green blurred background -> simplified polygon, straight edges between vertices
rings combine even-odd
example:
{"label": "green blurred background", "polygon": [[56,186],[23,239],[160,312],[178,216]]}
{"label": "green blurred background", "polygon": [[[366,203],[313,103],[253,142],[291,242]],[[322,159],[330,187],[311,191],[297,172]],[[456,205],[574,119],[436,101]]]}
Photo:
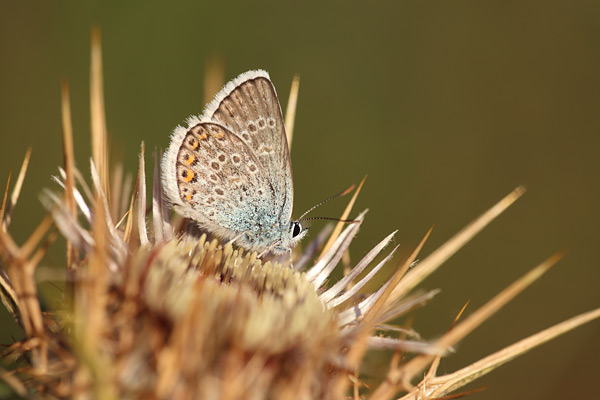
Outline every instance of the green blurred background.
{"label": "green blurred background", "polygon": [[[293,153],[296,215],[324,198],[369,175],[356,207],[371,209],[351,252],[355,260],[390,232],[399,228],[396,241],[410,249],[434,223],[434,232],[421,255],[425,256],[519,184],[528,186],[527,194],[421,286],[444,289],[434,302],[416,314],[415,327],[426,338],[434,338],[445,331],[462,305],[470,299],[469,313],[556,250],[567,249],[569,254],[560,264],[459,345],[455,354],[444,359],[439,372],[450,372],[537,331],[600,305],[598,256],[600,187],[600,3],[591,1],[410,1],[394,2],[196,2],[167,6],[162,1],[113,1],[3,2],[0,18],[0,130],[2,137],[0,175],[3,186],[10,170],[18,171],[27,146],[34,146],[30,168],[10,230],[21,243],[45,214],[38,199],[41,188],[54,186],[49,177],[62,162],[60,107],[60,82],[64,76],[70,83],[77,161],[82,171],[89,173],[89,60],[91,27],[96,23],[102,31],[106,109],[113,154],[124,158],[127,170],[134,172],[141,140],[151,149],[167,146],[172,128],[203,109],[203,78],[207,59],[222,58],[227,81],[250,68],[268,69],[285,108],[293,74],[301,75]],[[468,387],[489,386],[488,390],[470,397],[476,399],[526,398],[531,399],[592,398],[597,392],[593,387],[600,372],[600,324],[598,320],[537,349]],[[0,343],[7,343],[20,333],[3,308],[0,312]],[[338,216],[347,200],[330,203],[318,214]],[[43,266],[60,263],[62,250],[58,242]],[[383,374],[388,365],[380,363],[370,374]]]}

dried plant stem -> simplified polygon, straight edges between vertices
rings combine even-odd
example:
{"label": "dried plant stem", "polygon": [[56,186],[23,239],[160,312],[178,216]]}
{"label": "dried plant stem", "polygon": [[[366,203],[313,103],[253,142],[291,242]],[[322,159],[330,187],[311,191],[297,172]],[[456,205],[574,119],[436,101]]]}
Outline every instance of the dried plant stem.
{"label": "dried plant stem", "polygon": [[[52,217],[48,215],[38,226],[34,232],[22,247],[19,247],[8,233],[0,228],[0,249],[5,260],[10,261],[6,263],[6,271],[15,293],[19,319],[26,334],[30,338],[34,338],[38,341],[38,345],[32,348],[32,365],[40,373],[46,373],[48,365],[47,343],[34,273],[38,263],[44,254],[52,238],[48,239],[45,244],[39,245],[52,224]],[[38,250],[34,251],[39,246]]]}

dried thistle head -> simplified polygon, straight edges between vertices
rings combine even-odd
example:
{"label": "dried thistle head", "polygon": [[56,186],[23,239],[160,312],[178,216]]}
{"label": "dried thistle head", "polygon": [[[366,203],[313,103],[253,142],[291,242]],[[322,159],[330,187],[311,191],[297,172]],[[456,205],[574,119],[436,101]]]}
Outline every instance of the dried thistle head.
{"label": "dried thistle head", "polygon": [[[349,397],[376,399],[441,397],[456,390],[492,369],[561,333],[600,316],[600,310],[581,315],[524,340],[451,374],[436,376],[437,364],[448,350],[561,258],[551,257],[436,340],[426,343],[387,323],[428,302],[437,292],[415,291],[416,286],[519,197],[524,189],[518,188],[418,264],[414,262],[429,232],[408,257],[396,261],[396,273],[370,294],[364,287],[384,266],[391,263],[395,249],[383,253],[394,234],[385,237],[357,263],[347,265],[342,278],[333,284],[331,274],[341,263],[366,214],[355,217],[361,223],[325,229],[295,257],[293,268],[286,262],[261,258],[199,234],[192,223],[183,219],[173,219],[163,198],[156,153],[150,209],[146,206],[146,185],[144,147],[133,190],[118,164],[110,175],[103,104],[99,34],[94,33],[92,55],[92,137],[91,188],[75,166],[67,86],[63,85],[63,113],[65,165],[57,179],[62,191],[45,190],[43,199],[50,212],[24,245],[16,245],[8,231],[11,216],[27,166],[29,152],[9,201],[7,187],[0,212],[1,293],[3,301],[25,332],[26,339],[14,342],[2,355],[11,365],[11,371],[0,370],[0,376],[18,395],[45,398],[337,399]],[[34,274],[36,267],[57,234],[52,225],[67,239],[65,308],[42,314]],[[395,351],[387,373],[376,387],[366,388],[362,383],[362,360],[369,351],[383,348]],[[293,120],[293,106],[285,121],[291,136]],[[342,218],[348,218],[354,198]]]}
{"label": "dried thistle head", "polygon": [[[122,373],[116,377],[125,394],[134,395],[149,391],[166,398],[192,393],[199,398],[242,398],[289,398],[293,395],[309,398],[319,398],[313,390],[330,375],[339,375],[329,369],[342,348],[334,314],[323,307],[317,295],[303,275],[279,264],[263,263],[227,245],[223,248],[215,241],[207,242],[204,236],[199,239],[185,236],[181,239],[173,239],[159,246],[142,246],[133,253],[126,293],[113,293],[114,314],[108,318],[132,339],[130,348],[121,352]],[[122,350],[123,343],[113,343]]]}

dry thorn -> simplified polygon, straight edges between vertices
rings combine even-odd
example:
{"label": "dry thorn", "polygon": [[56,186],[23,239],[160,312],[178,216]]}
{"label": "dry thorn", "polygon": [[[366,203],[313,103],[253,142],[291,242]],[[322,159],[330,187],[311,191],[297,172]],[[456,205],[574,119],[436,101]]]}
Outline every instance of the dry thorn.
{"label": "dry thorn", "polygon": [[285,126],[288,146],[290,151],[291,149],[294,129],[298,95],[299,89],[300,79],[300,75],[295,75],[292,80],[290,92],[286,109],[285,120]]}
{"label": "dry thorn", "polygon": [[468,306],[470,302],[470,300],[468,300],[463,306],[453,321],[448,330],[449,331],[451,331],[458,322],[466,309]]}
{"label": "dry thorn", "polygon": [[6,208],[5,213],[3,219],[3,229],[6,229],[10,224],[12,212],[17,203],[22,187],[28,167],[31,155],[32,148],[28,147],[17,179],[11,195],[10,200]]}
{"label": "dry thorn", "polygon": [[124,214],[124,209],[120,207],[122,201],[122,197],[124,197],[123,183],[123,167],[122,163],[116,163],[112,169],[111,182],[111,215],[110,215],[113,220],[117,220],[118,216]]}
{"label": "dry thorn", "polygon": [[465,397],[475,393],[487,390],[487,387],[480,387],[482,388],[477,388],[463,392],[458,393],[450,395],[438,397],[432,397],[431,400],[451,400]]}
{"label": "dry thorn", "polygon": [[409,272],[395,290],[394,297],[401,297],[409,292],[428,276],[432,273],[443,263],[459,250],[492,221],[503,212],[519,198],[525,191],[524,186],[519,186],[499,202],[456,234],[449,240],[433,252],[425,259]]}
{"label": "dry thorn", "polygon": [[509,361],[519,356],[524,354],[532,349],[580,326],[593,320],[600,318],[600,308],[584,313],[569,319],[528,337],[480,360],[462,369],[447,375],[432,378],[429,383],[430,387],[437,388],[430,393],[433,396],[451,392],[494,370]]}
{"label": "dry thorn", "polygon": [[6,227],[4,223],[4,218],[6,207],[10,182],[12,174],[12,169],[9,173],[4,193],[2,203],[0,207],[0,230],[6,230]]}
{"label": "dry thorn", "polygon": [[413,251],[408,258],[396,272],[387,283],[389,285],[373,306],[365,316],[364,321],[368,321],[373,324],[377,319],[377,317],[386,311],[387,307],[391,306],[397,299],[394,295],[394,290],[401,281],[428,239],[431,233],[433,228],[430,228],[421,241]]}
{"label": "dry thorn", "polygon": [[[67,81],[63,80],[61,88],[61,102],[63,134],[63,143],[65,174],[65,199],[66,207],[73,219],[76,219],[77,213],[76,205],[74,196],[75,186],[75,180],[74,171],[75,167],[72,123],[69,90]],[[78,257],[78,253],[70,241],[67,240],[67,269],[74,269],[74,264]]]}
{"label": "dry thorn", "polygon": [[128,209],[122,217],[121,217],[116,225],[116,228],[120,228],[120,227],[123,223],[125,221],[129,214],[129,210]]}
{"label": "dry thorn", "polygon": [[0,379],[4,381],[8,385],[20,396],[24,398],[27,397],[28,393],[27,389],[23,383],[19,379],[15,377],[13,373],[0,368]]}
{"label": "dry thorn", "polygon": [[51,244],[57,239],[58,235],[57,231],[52,231],[48,236],[44,242],[40,246],[32,255],[28,264],[29,268],[32,270],[31,272],[33,275],[33,270],[35,269],[46,253]]}
{"label": "dry thorn", "polygon": [[386,310],[385,305],[391,295],[393,290],[417,256],[426,241],[431,233],[430,229],[410,256],[386,284],[387,286],[383,293],[377,300],[371,309],[367,311],[360,323],[360,331],[354,343],[353,347],[349,349],[346,359],[350,365],[357,365],[367,350],[368,340],[376,324],[378,317]]}
{"label": "dry thorn", "polygon": [[[468,317],[461,323],[457,325],[454,329],[448,332],[433,344],[439,347],[448,348],[454,345],[481,324],[513,298],[536,280],[559,260],[563,254],[557,253],[542,263],[509,286]],[[412,359],[396,371],[391,371],[386,381],[379,386],[373,395],[373,399],[378,400],[391,398],[400,388],[407,388],[411,386],[410,381],[432,361],[436,357],[429,355],[421,355]]]}
{"label": "dry thorn", "polygon": [[0,229],[0,250],[4,255],[7,259],[16,258],[20,258],[20,249],[18,245],[13,240],[11,235],[3,229]]}
{"label": "dry thorn", "polygon": [[101,187],[107,198],[110,198],[108,179],[108,155],[107,142],[106,119],[103,88],[102,55],[100,31],[96,26],[92,30],[90,86],[90,106],[92,143],[92,157],[96,166],[97,166],[100,178]]}
{"label": "dry thorn", "polygon": [[53,219],[51,214],[47,214],[27,240],[20,250],[21,256],[25,258],[29,256],[34,249],[38,246],[44,236],[53,224]]}
{"label": "dry thorn", "polygon": [[146,193],[145,170],[145,162],[144,158],[145,152],[145,146],[142,141],[139,159],[138,176],[138,194],[137,211],[138,233],[141,245],[146,245],[149,243],[146,225]]}
{"label": "dry thorn", "polygon": [[138,193],[140,175],[139,166],[137,176],[135,180],[135,184],[130,198],[129,207],[126,213],[127,218],[123,235],[123,239],[125,243],[129,243],[132,239],[133,228],[134,220],[134,208],[136,201]]}
{"label": "dry thorn", "polygon": [[152,194],[152,217],[154,237],[154,243],[156,244],[164,241],[165,230],[163,227],[163,211],[165,208],[163,202],[163,190],[160,175],[160,158],[158,152],[155,148],[154,155],[154,174],[152,182],[153,183]]}
{"label": "dry thorn", "polygon": [[15,291],[13,286],[8,277],[3,270],[0,270],[0,299],[15,321],[21,326],[23,325],[22,322],[18,302],[18,297]]}
{"label": "dry thorn", "polygon": [[223,87],[225,71],[224,63],[221,57],[214,55],[207,58],[205,66],[203,100],[204,104],[208,104],[219,90]]}
{"label": "dry thorn", "polygon": [[[442,355],[439,355],[433,360],[427,373],[422,382],[427,382],[430,378],[434,377],[441,360]],[[458,322],[470,302],[469,299],[463,306],[453,321],[448,330],[451,331]]]}

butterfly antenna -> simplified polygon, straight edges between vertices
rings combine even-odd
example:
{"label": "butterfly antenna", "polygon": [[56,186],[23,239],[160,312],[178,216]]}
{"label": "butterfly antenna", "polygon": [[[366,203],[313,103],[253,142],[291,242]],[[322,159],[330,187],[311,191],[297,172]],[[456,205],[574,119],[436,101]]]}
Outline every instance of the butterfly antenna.
{"label": "butterfly antenna", "polygon": [[346,223],[358,223],[362,221],[358,220],[345,220],[332,217],[308,217],[310,218],[299,219],[298,222],[300,222],[312,220],[328,220]]}
{"label": "butterfly antenna", "polygon": [[[343,191],[332,196],[324,200],[312,207],[307,211],[303,214],[300,217],[297,221],[303,221],[313,219],[332,219],[330,218],[322,218],[318,217],[314,218],[309,218],[303,219],[304,216],[308,214],[315,209],[328,202],[334,199],[345,195],[349,193],[356,187],[353,183],[351,186]],[[341,220],[333,219],[332,220],[340,221]]]}

